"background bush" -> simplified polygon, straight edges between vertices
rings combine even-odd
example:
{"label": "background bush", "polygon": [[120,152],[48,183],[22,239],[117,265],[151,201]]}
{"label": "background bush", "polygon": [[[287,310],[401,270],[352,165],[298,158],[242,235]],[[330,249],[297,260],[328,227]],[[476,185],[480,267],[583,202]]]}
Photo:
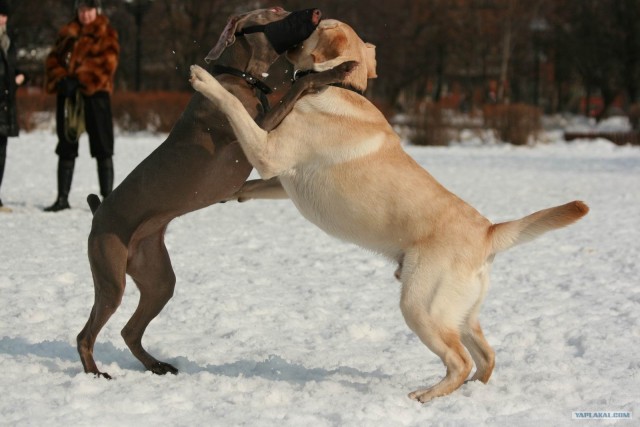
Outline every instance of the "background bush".
{"label": "background bush", "polygon": [[444,118],[444,109],[438,105],[431,103],[425,103],[419,106],[419,110],[416,114],[413,123],[414,130],[409,137],[409,141],[415,145],[421,145],[440,146],[447,145],[450,141],[450,132]]}
{"label": "background bush", "polygon": [[485,127],[493,129],[500,140],[511,143],[515,145],[526,145],[531,137],[535,137],[537,133],[541,130],[541,113],[540,109],[529,105],[521,104],[513,104],[509,105],[500,104],[496,105],[485,105],[483,109],[483,115]]}

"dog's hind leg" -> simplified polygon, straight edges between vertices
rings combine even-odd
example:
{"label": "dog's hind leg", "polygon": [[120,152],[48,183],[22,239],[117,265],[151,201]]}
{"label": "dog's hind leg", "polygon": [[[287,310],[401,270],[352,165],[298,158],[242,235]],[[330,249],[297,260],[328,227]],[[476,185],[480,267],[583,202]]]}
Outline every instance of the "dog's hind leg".
{"label": "dog's hind leg", "polygon": [[470,353],[476,365],[476,371],[471,380],[478,380],[487,383],[491,375],[495,365],[495,353],[485,338],[478,320],[478,314],[482,303],[488,289],[489,279],[489,266],[487,263],[478,275],[479,284],[481,291],[479,297],[470,312],[465,325],[462,330],[462,342]]}
{"label": "dog's hind leg", "polygon": [[[456,301],[459,295],[455,291],[451,293],[452,284],[447,272],[439,269],[435,264],[428,265],[415,264],[415,255],[407,253],[402,273],[403,286],[401,296],[401,310],[407,324],[412,330],[429,349],[439,356],[446,367],[446,377],[432,387],[417,390],[409,394],[410,398],[424,403],[436,397],[447,395],[461,386],[467,378],[473,366],[473,361],[462,344],[459,327],[459,318],[465,314],[464,301]],[[429,258],[422,255],[422,259]]]}
{"label": "dog's hind leg", "polygon": [[478,321],[475,319],[470,321],[463,331],[462,338],[463,343],[470,353],[476,365],[476,371],[471,380],[473,381],[478,380],[487,383],[491,375],[495,365],[495,353],[486,340]]}
{"label": "dog's hind leg", "polygon": [[136,284],[140,292],[139,304],[131,318],[122,330],[122,336],[134,356],[142,362],[146,369],[160,375],[168,373],[177,374],[178,370],[173,366],[167,363],[159,361],[149,354],[142,346],[142,337],[148,325],[161,311],[173,295],[176,279],[167,250],[164,244],[164,228],[139,241],[129,259],[128,272]]}
{"label": "dog's hind leg", "polygon": [[116,236],[104,233],[98,234],[92,232],[90,235],[88,248],[90,264],[93,276],[95,291],[94,303],[87,323],[77,337],[77,347],[85,372],[94,374],[110,379],[110,374],[98,371],[93,355],[94,345],[99,332],[119,306],[124,292],[126,280],[124,266],[126,262],[126,249]]}

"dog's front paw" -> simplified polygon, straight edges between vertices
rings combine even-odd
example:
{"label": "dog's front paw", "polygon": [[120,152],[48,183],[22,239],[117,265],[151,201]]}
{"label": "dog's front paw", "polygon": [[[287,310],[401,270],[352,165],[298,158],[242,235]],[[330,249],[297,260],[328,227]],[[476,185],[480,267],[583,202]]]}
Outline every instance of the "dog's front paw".
{"label": "dog's front paw", "polygon": [[327,85],[344,82],[346,79],[358,65],[358,61],[348,61],[341,63],[334,67],[317,73],[318,74],[310,74],[302,78],[307,80],[307,86],[311,89],[320,89],[322,86]]}
{"label": "dog's front paw", "polygon": [[356,61],[347,61],[340,64],[326,72],[331,78],[335,80],[335,83],[339,83],[344,82],[349,75],[358,67],[359,63]]}
{"label": "dog's front paw", "polygon": [[203,92],[207,90],[208,87],[214,86],[218,83],[215,78],[203,68],[197,65],[192,65],[190,68],[190,77],[189,81],[194,89],[199,92]]}
{"label": "dog's front paw", "polygon": [[345,78],[359,65],[359,61],[346,61],[342,63],[333,68],[338,74],[340,76],[344,79]]}

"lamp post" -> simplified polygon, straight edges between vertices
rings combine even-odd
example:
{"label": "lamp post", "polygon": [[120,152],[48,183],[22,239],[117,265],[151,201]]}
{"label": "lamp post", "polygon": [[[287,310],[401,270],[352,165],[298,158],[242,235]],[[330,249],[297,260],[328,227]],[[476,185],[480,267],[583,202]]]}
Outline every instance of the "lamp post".
{"label": "lamp post", "polygon": [[141,59],[142,53],[141,44],[141,30],[143,18],[148,11],[152,4],[153,0],[125,0],[125,6],[128,12],[131,13],[134,18],[134,22],[136,30],[135,53],[135,62],[134,60],[135,67],[134,74],[135,90],[140,91],[141,75]]}

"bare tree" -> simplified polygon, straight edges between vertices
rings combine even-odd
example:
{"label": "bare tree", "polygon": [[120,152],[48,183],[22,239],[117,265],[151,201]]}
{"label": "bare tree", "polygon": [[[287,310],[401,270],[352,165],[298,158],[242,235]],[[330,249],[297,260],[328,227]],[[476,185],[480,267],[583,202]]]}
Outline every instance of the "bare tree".
{"label": "bare tree", "polygon": [[[187,77],[189,65],[200,62],[216,41],[230,15],[259,7],[282,6],[291,11],[318,5],[326,18],[337,18],[350,24],[363,39],[377,45],[378,79],[371,82],[368,95],[388,105],[409,107],[419,99],[438,100],[446,94],[447,87],[459,86],[470,101],[480,102],[490,82],[497,82],[497,98],[537,103],[538,98],[553,97],[543,100],[546,104],[568,109],[571,91],[583,87],[588,96],[600,95],[608,106],[621,91],[630,103],[637,102],[640,95],[640,0],[400,0],[372,2],[368,0],[324,0],[316,4],[303,0],[207,0],[103,0],[104,10],[119,33],[122,48],[120,65],[116,76],[118,89],[165,90],[188,90]],[[44,55],[53,43],[59,28],[73,17],[73,0],[13,0],[14,10],[9,24],[19,31],[15,41],[21,49],[21,66],[29,71],[32,84],[41,84]],[[550,23],[542,46],[532,24],[536,19]],[[132,13],[132,4],[142,2],[149,6],[142,17]],[[542,69],[547,86],[544,91],[539,87]],[[540,66],[542,47],[546,63]]]}

